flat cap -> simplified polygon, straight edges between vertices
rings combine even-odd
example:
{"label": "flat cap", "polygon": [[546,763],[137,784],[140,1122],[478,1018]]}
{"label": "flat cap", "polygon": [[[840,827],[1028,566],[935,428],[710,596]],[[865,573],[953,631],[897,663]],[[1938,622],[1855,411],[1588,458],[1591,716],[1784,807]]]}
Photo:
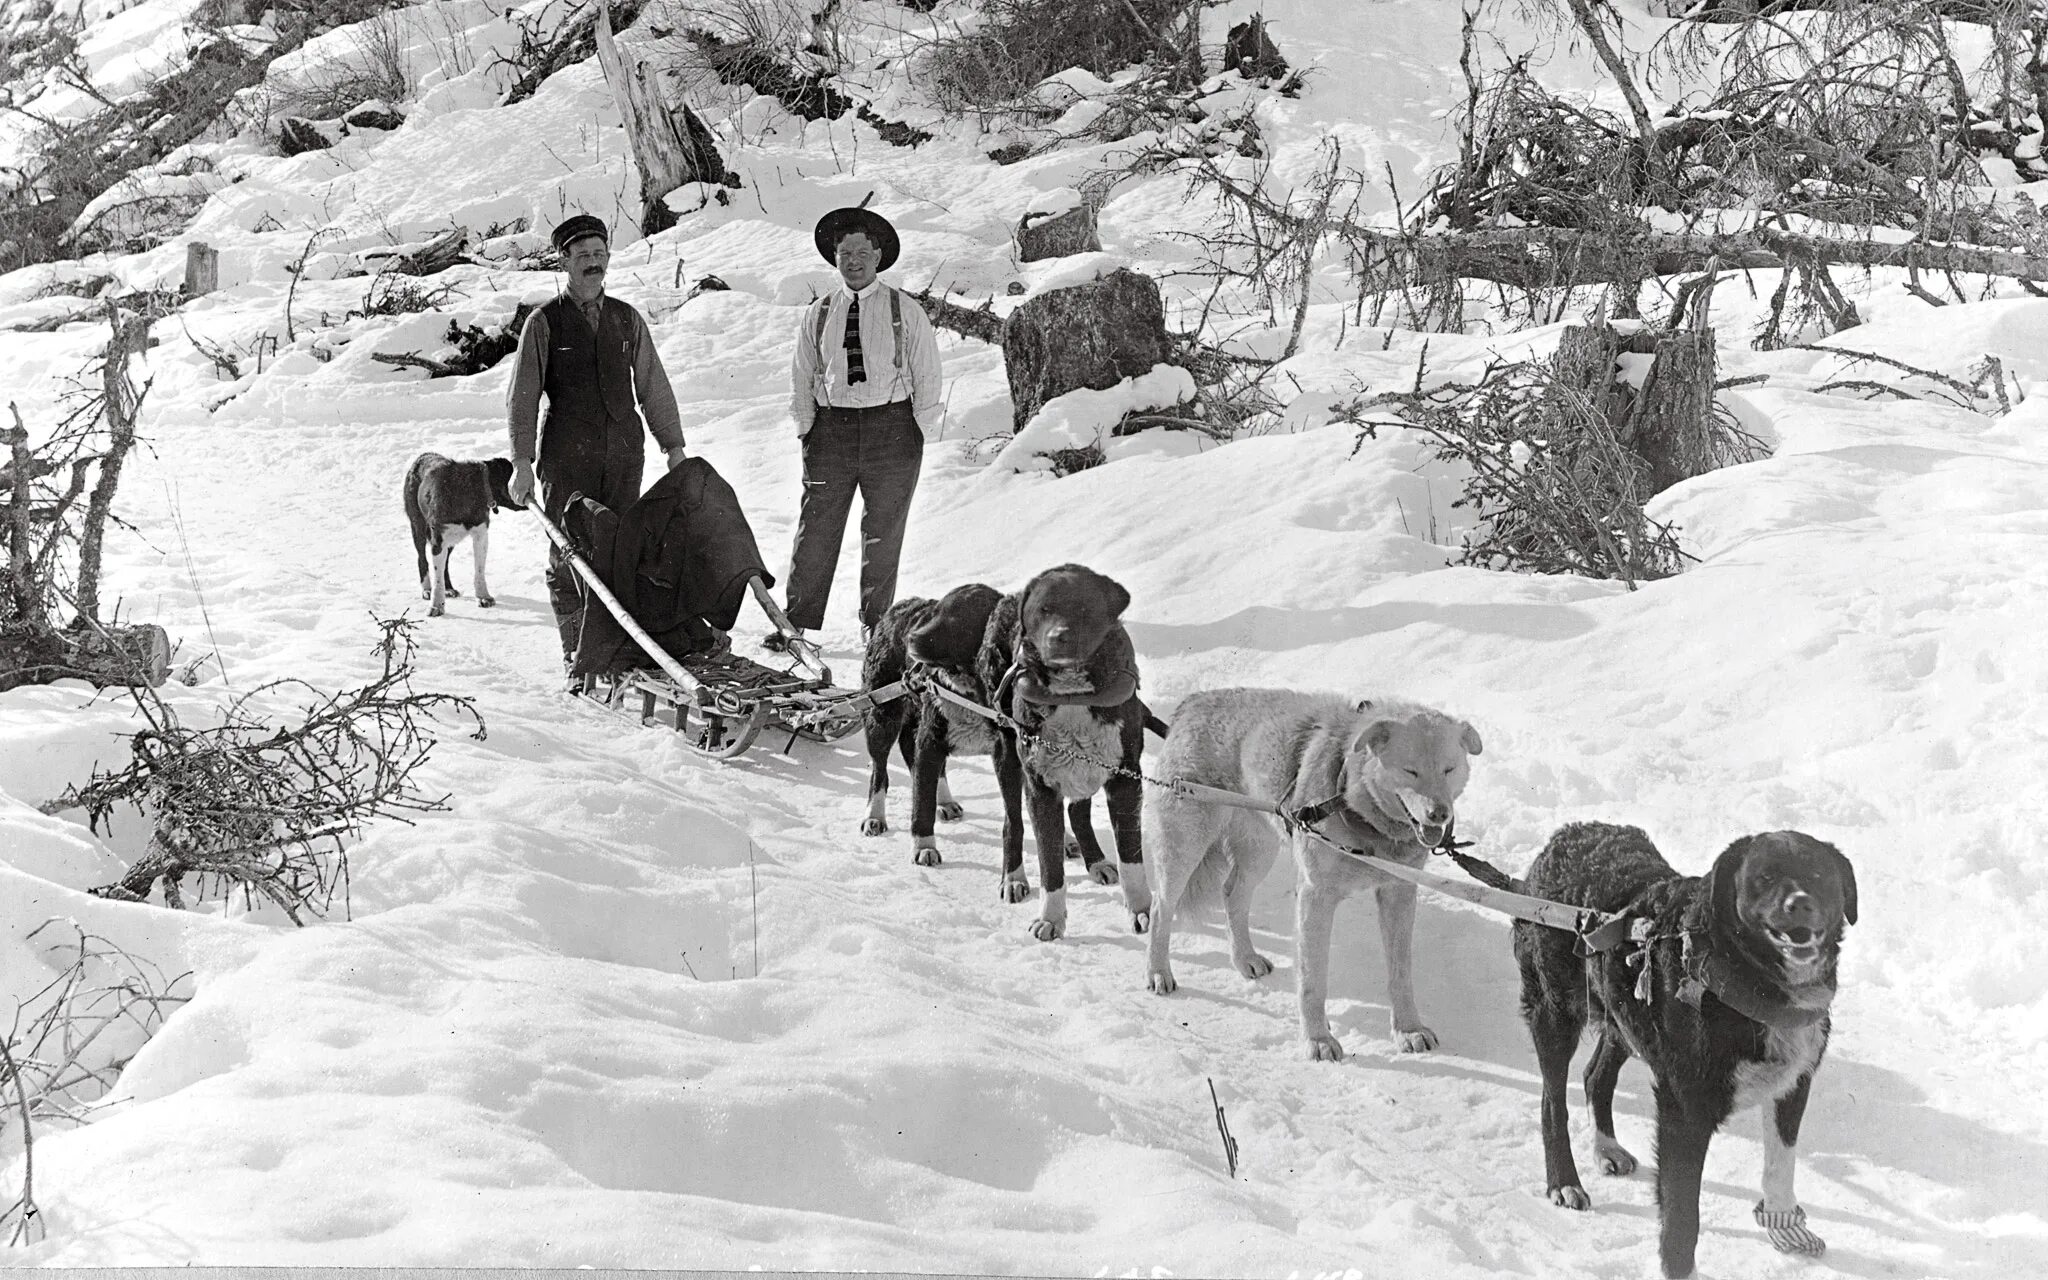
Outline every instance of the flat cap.
{"label": "flat cap", "polygon": [[596,216],[588,214],[579,214],[570,217],[556,225],[551,234],[553,246],[559,252],[566,252],[569,245],[579,239],[592,235],[599,236],[609,242],[609,233],[606,224]]}

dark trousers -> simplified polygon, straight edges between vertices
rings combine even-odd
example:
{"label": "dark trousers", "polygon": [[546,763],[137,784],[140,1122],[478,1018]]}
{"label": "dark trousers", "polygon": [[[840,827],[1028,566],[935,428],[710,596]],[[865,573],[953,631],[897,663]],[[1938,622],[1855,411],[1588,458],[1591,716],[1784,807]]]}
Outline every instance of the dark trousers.
{"label": "dark trousers", "polygon": [[787,613],[793,625],[810,630],[822,625],[851,502],[857,490],[862,502],[861,623],[872,627],[895,599],[899,560],[911,502],[920,474],[924,441],[907,400],[863,410],[820,407],[809,432],[803,438],[803,492],[787,593]]}
{"label": "dark trousers", "polygon": [[[623,512],[640,496],[644,449],[640,424],[561,422],[550,418],[543,431],[536,476],[544,514],[560,528],[570,499],[577,494],[594,499],[616,512]],[[561,551],[551,543],[549,562],[544,576],[559,630],[565,661],[573,658],[581,630],[585,596],[578,576]]]}

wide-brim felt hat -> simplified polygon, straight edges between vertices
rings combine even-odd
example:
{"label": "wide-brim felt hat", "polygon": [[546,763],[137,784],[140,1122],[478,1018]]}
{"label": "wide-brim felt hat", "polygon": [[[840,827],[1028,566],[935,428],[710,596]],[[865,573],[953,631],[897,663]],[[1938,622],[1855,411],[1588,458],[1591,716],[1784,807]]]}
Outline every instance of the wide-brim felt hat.
{"label": "wide-brim felt hat", "polygon": [[599,217],[588,214],[579,214],[570,217],[555,226],[551,234],[551,241],[557,252],[565,252],[570,244],[579,239],[592,235],[599,236],[609,242],[609,229]]}
{"label": "wide-brim felt hat", "polygon": [[836,264],[835,246],[838,240],[850,232],[864,232],[881,252],[877,271],[885,271],[895,263],[899,254],[900,244],[898,235],[891,222],[872,210],[858,207],[843,207],[831,211],[821,217],[814,231],[814,242],[824,260]]}

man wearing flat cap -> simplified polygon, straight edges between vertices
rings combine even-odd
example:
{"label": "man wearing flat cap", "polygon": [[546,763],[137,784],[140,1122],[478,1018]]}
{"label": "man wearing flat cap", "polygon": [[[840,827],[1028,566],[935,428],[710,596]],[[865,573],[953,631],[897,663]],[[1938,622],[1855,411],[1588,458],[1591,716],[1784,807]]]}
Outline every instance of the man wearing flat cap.
{"label": "man wearing flat cap", "polygon": [[886,219],[866,208],[837,208],[816,225],[813,241],[821,255],[839,270],[842,285],[804,310],[795,341],[791,411],[802,444],[804,485],[787,592],[787,616],[798,631],[821,627],[850,507],[856,491],[863,501],[859,617],[864,629],[872,628],[894,599],[899,561],[912,496],[918,483],[925,439],[937,431],[942,416],[940,360],[932,324],[921,306],[878,278],[899,256],[899,235]]}
{"label": "man wearing flat cap", "polygon": [[[645,432],[651,432],[673,471],[686,457],[676,400],[644,317],[633,306],[603,293],[609,254],[607,225],[593,215],[577,214],[556,225],[551,236],[567,277],[566,292],[532,312],[522,332],[508,395],[508,416],[514,467],[511,495],[523,504],[538,478],[544,514],[559,525],[570,495],[580,493],[622,512],[640,496]],[[573,657],[582,618],[582,596],[572,568],[552,546],[545,576],[567,663]],[[543,394],[549,405],[544,423],[538,417]]]}

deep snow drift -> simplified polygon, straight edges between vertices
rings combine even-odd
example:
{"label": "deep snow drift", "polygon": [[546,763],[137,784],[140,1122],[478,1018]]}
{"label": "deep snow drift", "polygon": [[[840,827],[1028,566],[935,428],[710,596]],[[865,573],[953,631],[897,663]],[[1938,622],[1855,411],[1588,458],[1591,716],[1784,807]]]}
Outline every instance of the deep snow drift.
{"label": "deep snow drift", "polygon": [[[141,843],[135,820],[104,841],[33,808],[123,751],[124,700],[65,686],[0,695],[0,995],[37,991],[59,961],[26,934],[63,916],[189,979],[190,1000],[134,1058],[93,1124],[39,1132],[34,1167],[48,1238],[8,1260],[62,1264],[270,1263],[858,1268],[1051,1273],[1649,1276],[1656,1268],[1650,1175],[1595,1180],[1593,1213],[1562,1212],[1543,1198],[1534,1062],[1519,1023],[1505,920],[1425,894],[1416,934],[1421,1004],[1444,1047],[1425,1057],[1392,1053],[1371,909],[1340,913],[1331,1013],[1347,1062],[1303,1061],[1293,1013],[1289,874],[1264,885],[1254,923],[1279,971],[1255,984],[1234,975],[1214,920],[1178,931],[1179,994],[1153,997],[1114,890],[1076,888],[1069,939],[1038,945],[995,892],[997,800],[985,765],[953,769],[968,820],[943,830],[944,866],[911,866],[902,768],[886,838],[860,838],[866,763],[857,738],[718,765],[559,690],[535,525],[508,513],[492,533],[493,612],[463,597],[422,628],[418,686],[475,697],[491,731],[480,743],[451,728],[426,771],[452,812],[379,828],[353,849],[349,916],[301,930],[238,904],[179,913],[88,898]],[[1344,321],[1336,279],[1279,384],[1295,401],[1274,432],[1218,448],[1170,435],[1067,479],[991,461],[1010,412],[997,353],[944,334],[950,427],[931,444],[903,563],[906,595],[978,580],[1011,589],[1045,566],[1078,559],[1126,584],[1147,697],[1167,716],[1189,691],[1241,683],[1403,693],[1465,715],[1485,734],[1459,829],[1512,871],[1565,820],[1636,822],[1687,872],[1743,833],[1792,825],[1838,844],[1859,868],[1862,906],[1805,1135],[1799,1196],[1831,1250],[1819,1263],[1777,1256],[1750,1220],[1761,1164],[1754,1119],[1740,1117],[1713,1146],[1703,1201],[1703,1275],[2048,1276],[2048,942],[2042,723],[2048,710],[2048,301],[2013,298],[1932,312],[1885,278],[1859,284],[1869,323],[1837,343],[1951,371],[1997,353],[2031,394],[2007,417],[1817,393],[1838,359],[1741,345],[1771,278],[1716,295],[1726,372],[1773,375],[1726,398],[1774,456],[1683,484],[1657,500],[1700,563],[1647,588],[1444,567],[1457,545],[1456,479],[1412,437],[1328,425],[1334,397],[1430,377],[1471,377],[1489,355],[1547,351],[1556,329],[1466,338],[1360,329]],[[421,614],[397,484],[414,453],[502,453],[505,369],[443,382],[370,361],[371,352],[433,351],[449,319],[495,321],[555,288],[550,276],[461,267],[443,312],[350,320],[367,281],[339,275],[363,249],[583,206],[611,217],[633,184],[616,115],[595,63],[562,72],[526,105],[497,110],[485,49],[512,29],[478,0],[425,7],[475,40],[473,69],[427,84],[404,129],[288,160],[225,147],[222,188],[190,233],[222,248],[222,290],[156,327],[145,454],[131,465],[107,574],[126,617],[162,622],[193,656],[218,648],[227,677],[164,692],[196,724],[233,692],[289,675],[338,689],[372,674],[373,615]],[[1104,210],[1101,259],[1015,268],[1002,257],[1014,217],[1102,157],[1084,147],[998,168],[964,134],[902,151],[853,121],[804,127],[759,100],[721,118],[747,186],[649,242],[621,235],[611,286],[650,315],[696,451],[736,485],[771,564],[785,562],[798,494],[798,454],[782,408],[798,305],[831,278],[808,244],[816,214],[869,193],[906,234],[897,282],[959,281],[975,300],[1127,264],[1158,273],[1187,262],[1178,179],[1133,183]],[[1259,106],[1275,155],[1299,169],[1334,134],[1353,163],[1410,174],[1442,149],[1458,19],[1447,5],[1266,4],[1288,53],[1324,67],[1302,99]],[[105,338],[84,322],[48,334],[0,333],[0,389],[34,419]],[[48,313],[64,266],[0,277],[0,324]],[[823,639],[844,680],[858,671],[850,546]],[[1619,1136],[1649,1155],[1649,1076],[1623,1071]],[[176,277],[176,245],[91,268],[142,286]],[[299,341],[255,360],[258,337],[284,334],[290,263],[324,227],[290,305]],[[1227,1176],[1209,1096],[1212,1082],[1242,1156]],[[199,343],[247,353],[245,377],[226,381]],[[8,1125],[0,1201],[19,1184],[18,1126]],[[750,652],[766,624],[749,608],[735,640]],[[705,273],[733,288],[685,299]],[[1592,78],[1559,50],[1557,78]]]}

